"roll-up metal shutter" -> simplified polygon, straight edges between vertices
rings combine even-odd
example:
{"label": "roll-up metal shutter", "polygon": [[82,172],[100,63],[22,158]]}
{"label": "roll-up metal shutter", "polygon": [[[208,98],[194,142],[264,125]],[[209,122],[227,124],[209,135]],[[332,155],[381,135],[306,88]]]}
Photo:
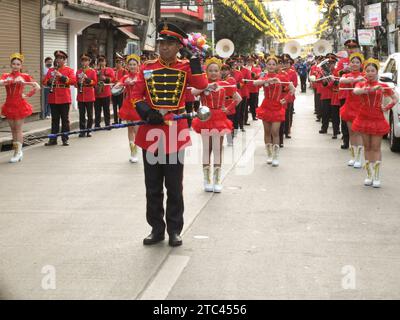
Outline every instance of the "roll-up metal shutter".
{"label": "roll-up metal shutter", "polygon": [[58,22],[56,24],[56,29],[45,29],[43,34],[44,38],[44,49],[43,47],[44,53],[43,58],[52,57],[54,60],[54,51],[59,50],[65,51],[69,55],[68,48],[68,33],[69,27],[68,23]]}
{"label": "roll-up metal shutter", "polygon": [[[18,52],[20,48],[19,31],[20,27],[19,26],[19,1],[11,0],[2,0],[0,3],[0,22],[0,74],[10,72],[10,63],[9,58],[12,53]],[[6,94],[4,88],[0,88],[0,105],[2,105],[5,100]]]}
{"label": "roll-up metal shutter", "polygon": [[[35,81],[39,83],[41,82],[41,71],[42,67],[41,56],[41,15],[40,0],[32,0],[28,1],[22,1],[21,10],[21,51],[25,56],[23,72],[25,72],[32,76]],[[36,113],[41,112],[41,93],[39,90],[34,96],[29,99],[29,103],[33,106],[33,112]],[[30,90],[30,87],[26,88]]]}

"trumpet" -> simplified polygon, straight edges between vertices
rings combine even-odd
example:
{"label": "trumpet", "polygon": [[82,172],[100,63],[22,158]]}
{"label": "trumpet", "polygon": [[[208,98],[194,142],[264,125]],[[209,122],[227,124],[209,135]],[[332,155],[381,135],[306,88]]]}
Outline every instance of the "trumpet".
{"label": "trumpet", "polygon": [[84,76],[86,73],[87,68],[83,67],[82,69],[82,73],[80,75],[79,89],[79,93],[83,93],[83,89],[85,78]]}

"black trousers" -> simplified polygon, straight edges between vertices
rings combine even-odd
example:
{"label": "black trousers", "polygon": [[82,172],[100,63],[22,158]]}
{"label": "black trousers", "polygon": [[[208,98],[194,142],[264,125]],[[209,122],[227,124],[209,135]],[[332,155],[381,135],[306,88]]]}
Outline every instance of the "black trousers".
{"label": "black trousers", "polygon": [[112,96],[113,114],[114,119],[114,123],[121,123],[121,119],[119,119],[118,114],[119,109],[122,107],[124,94],[120,93],[122,94],[120,94],[116,96]]}
{"label": "black trousers", "polygon": [[93,124],[93,108],[94,102],[78,102],[79,116],[79,126],[81,130],[84,129],[88,129],[92,128]]}
{"label": "black trousers", "polygon": [[[347,123],[341,119],[340,118],[341,124],[341,128],[343,144],[348,145],[349,145],[349,133],[347,125]],[[340,102],[340,109],[344,104],[346,99],[341,99]]]}
{"label": "black trousers", "polygon": [[106,126],[110,126],[110,97],[107,97],[103,98],[96,98],[95,105],[95,127],[100,127],[101,119],[101,114],[103,110],[104,116],[104,121]]}
{"label": "black trousers", "polygon": [[321,114],[321,102],[320,95],[314,88],[314,109],[317,119],[321,119],[322,115]]}
{"label": "black trousers", "polygon": [[[163,157],[164,161],[155,161],[155,157],[161,156],[143,150],[143,157],[147,203],[146,208],[146,216],[148,224],[152,227],[152,232],[158,234],[164,234],[166,228],[169,235],[175,233],[180,234],[182,230],[184,221],[183,216],[184,210],[183,191],[184,151],[177,153],[168,154]],[[167,191],[166,216],[166,223],[164,220],[164,207],[163,203],[164,197],[164,182]]]}
{"label": "black trousers", "polygon": [[[194,111],[197,112],[200,106],[200,101],[190,101],[185,103],[185,109],[187,113],[190,113]],[[192,119],[189,118],[187,119],[189,128],[191,127]]]}
{"label": "black trousers", "polygon": [[[52,134],[56,134],[60,133],[60,119],[61,121],[61,132],[68,132],[70,131],[70,127],[69,114],[70,105],[71,104],[68,103],[64,104],[50,104],[51,116],[52,119],[51,124],[51,132]],[[66,141],[70,138],[67,136],[62,136],[62,141]]]}
{"label": "black trousers", "polygon": [[321,101],[321,105],[322,109],[321,111],[322,115],[322,125],[321,130],[327,131],[327,130],[329,126],[329,120],[332,119],[333,130],[333,134],[335,135],[339,134],[339,127],[340,121],[339,110],[339,106],[332,106],[331,104],[331,100],[329,99],[325,99]]}
{"label": "black trousers", "polygon": [[[259,99],[259,94],[258,92],[256,93],[250,93],[249,100],[249,106],[250,112],[252,116],[252,119],[255,120],[256,118],[256,108],[258,107]],[[246,121],[247,123],[247,119],[246,117]]]}
{"label": "black trousers", "polygon": [[307,76],[300,76],[301,86],[301,92],[304,92],[302,93],[306,92],[306,86]]}
{"label": "black trousers", "polygon": [[285,115],[284,130],[285,135],[289,135],[291,127],[292,127],[293,117],[294,103],[292,102],[293,103],[288,103],[288,104]]}
{"label": "black trousers", "polygon": [[236,110],[234,126],[235,129],[239,129],[237,128],[243,129],[245,112],[245,108],[247,105],[247,98],[243,97],[241,102],[236,106]]}

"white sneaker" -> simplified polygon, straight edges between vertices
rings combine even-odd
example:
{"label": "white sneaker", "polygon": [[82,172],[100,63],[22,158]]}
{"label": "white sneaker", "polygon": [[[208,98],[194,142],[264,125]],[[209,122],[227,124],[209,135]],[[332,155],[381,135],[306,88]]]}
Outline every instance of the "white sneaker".
{"label": "white sneaker", "polygon": [[379,188],[381,187],[380,176],[380,169],[381,161],[376,161],[373,166],[373,181],[372,186],[375,188]]}
{"label": "white sneaker", "polygon": [[361,158],[362,150],[363,147],[361,146],[357,146],[355,154],[355,160],[353,165],[353,169],[354,168],[358,169],[362,167],[362,162]]}
{"label": "white sneaker", "polygon": [[210,166],[203,166],[203,174],[204,182],[203,180],[204,190],[206,192],[213,192],[214,190],[213,186],[211,182],[210,175]]}
{"label": "white sneaker", "polygon": [[354,146],[350,146],[351,159],[348,162],[348,166],[354,166],[355,160],[355,148]]}
{"label": "white sneaker", "polygon": [[8,161],[11,163],[16,163],[23,160],[22,144],[19,142],[14,142],[13,144],[14,154],[10,160]]}
{"label": "white sneaker", "polygon": [[368,160],[365,163],[365,167],[367,174],[367,176],[364,181],[364,185],[367,186],[372,186],[373,181],[372,178],[372,173],[370,163]]}
{"label": "white sneaker", "polygon": [[132,163],[136,163],[138,162],[137,151],[138,153],[137,148],[137,146],[132,142],[130,142],[130,145],[131,155],[129,159],[130,162]]}
{"label": "white sneaker", "polygon": [[272,156],[273,152],[272,147],[273,145],[269,143],[270,144],[266,144],[265,146],[267,154],[267,164],[272,164],[272,159],[273,161]]}
{"label": "white sneaker", "polygon": [[279,159],[278,161],[279,155],[279,150],[280,148],[278,144],[274,144],[276,145],[273,145],[273,149],[272,164],[273,167],[278,167],[279,165]]}
{"label": "white sneaker", "polygon": [[214,176],[214,181],[213,192],[215,193],[219,193],[222,191],[223,187],[221,181],[221,167],[214,167],[214,173],[213,178]]}

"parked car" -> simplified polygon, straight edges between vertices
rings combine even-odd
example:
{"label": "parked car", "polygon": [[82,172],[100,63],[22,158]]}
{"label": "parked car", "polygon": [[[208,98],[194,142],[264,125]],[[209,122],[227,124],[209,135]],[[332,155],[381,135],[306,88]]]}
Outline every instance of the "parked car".
{"label": "parked car", "polygon": [[[381,69],[380,76],[380,80],[387,82],[392,82],[397,93],[400,97],[400,79],[398,79],[398,72],[400,69],[400,53],[391,54],[383,65]],[[388,137],[389,142],[391,151],[396,152],[400,152],[400,103],[398,103],[390,110],[385,113],[386,119],[390,125],[390,131]]]}

